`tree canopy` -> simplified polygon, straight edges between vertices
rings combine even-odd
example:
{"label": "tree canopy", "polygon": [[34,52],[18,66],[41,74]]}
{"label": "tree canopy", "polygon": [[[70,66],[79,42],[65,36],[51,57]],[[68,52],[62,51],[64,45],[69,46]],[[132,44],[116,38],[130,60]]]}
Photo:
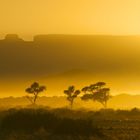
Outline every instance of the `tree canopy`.
{"label": "tree canopy", "polygon": [[38,97],[38,94],[44,91],[45,89],[46,91],[46,87],[42,85],[38,85],[40,84],[38,82],[34,82],[32,85],[25,90],[27,93],[33,95],[33,97],[31,97],[27,96],[27,98],[32,102],[30,103],[35,104]]}
{"label": "tree canopy", "polygon": [[67,95],[67,99],[70,103],[71,108],[72,108],[74,100],[80,93],[80,90],[75,90],[75,87],[73,86],[69,86],[67,90],[64,90],[64,94]]}
{"label": "tree canopy", "polygon": [[110,92],[110,88],[106,88],[105,85],[106,87],[106,83],[104,82],[98,82],[89,86],[84,87],[82,90],[83,93],[84,91],[84,95],[80,98],[83,100],[91,100],[99,102],[106,108],[107,106],[107,102],[111,97]]}

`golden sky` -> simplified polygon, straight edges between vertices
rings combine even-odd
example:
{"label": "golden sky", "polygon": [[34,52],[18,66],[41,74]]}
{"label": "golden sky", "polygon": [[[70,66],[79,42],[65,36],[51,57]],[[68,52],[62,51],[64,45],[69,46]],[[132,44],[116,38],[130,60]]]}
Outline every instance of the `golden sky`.
{"label": "golden sky", "polygon": [[0,0],[0,36],[2,37],[8,33],[16,33],[25,38],[26,39],[30,39],[35,34],[111,34],[116,35],[140,34],[140,0]]}
{"label": "golden sky", "polygon": [[[140,0],[0,0],[0,38],[3,38],[7,34],[12,33],[16,34],[25,39],[32,39],[32,36],[39,34],[96,34],[119,35],[140,35]],[[102,37],[94,40],[97,44],[97,46],[89,42],[89,44],[78,43],[73,41],[69,44],[65,44],[67,41],[60,47],[67,46],[58,50],[57,45],[55,45],[56,51],[53,47],[47,48],[40,46],[37,50],[32,48],[28,49],[22,43],[21,47],[10,44],[7,48],[3,47],[0,51],[0,72],[1,78],[0,83],[4,83],[3,80],[7,76],[11,75],[15,78],[16,74],[18,78],[20,74],[24,77],[24,74],[31,73],[34,75],[42,73],[42,75],[51,72],[55,70],[59,72],[60,67],[62,72],[66,66],[69,70],[78,68],[82,69],[87,68],[95,73],[99,71],[107,73],[102,79],[112,84],[112,87],[116,93],[120,93],[129,92],[133,94],[138,94],[140,91],[139,87],[140,83],[140,46],[140,39],[136,37],[126,38],[120,37],[110,38],[106,41]],[[77,49],[75,46],[71,47],[72,43],[78,44]],[[29,79],[23,80],[20,85],[26,82]],[[3,85],[1,90],[1,91],[5,91],[5,87]],[[63,80],[55,83],[65,83]],[[50,84],[53,90],[54,84]],[[24,85],[20,90],[24,91]],[[117,76],[116,80],[114,80],[114,76]],[[11,86],[11,81],[7,84]],[[64,85],[62,89],[69,85]],[[55,77],[52,83],[57,79]],[[122,77],[125,72],[126,76]],[[11,92],[11,88],[7,88]],[[55,40],[52,44],[55,44]],[[106,79],[110,76],[110,79]],[[71,51],[71,55],[69,55]],[[89,82],[89,80],[85,85]]]}

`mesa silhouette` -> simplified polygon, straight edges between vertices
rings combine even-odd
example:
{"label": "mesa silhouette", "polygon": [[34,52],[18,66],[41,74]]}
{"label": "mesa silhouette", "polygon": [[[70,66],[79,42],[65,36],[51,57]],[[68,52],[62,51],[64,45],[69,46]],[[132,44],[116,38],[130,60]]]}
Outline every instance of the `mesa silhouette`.
{"label": "mesa silhouette", "polygon": [[51,73],[56,73],[63,72],[74,69],[85,70],[91,71],[95,74],[99,74],[103,73],[105,74],[118,73],[122,73],[126,71],[131,71],[131,72],[135,71],[135,73],[140,73],[140,66],[138,65],[140,61],[140,54],[138,50],[137,50],[140,45],[140,36],[109,36],[75,35],[38,35],[34,37],[33,41],[25,41],[14,34],[6,35],[5,39],[0,40],[0,77],[11,76],[26,76],[48,75]]}

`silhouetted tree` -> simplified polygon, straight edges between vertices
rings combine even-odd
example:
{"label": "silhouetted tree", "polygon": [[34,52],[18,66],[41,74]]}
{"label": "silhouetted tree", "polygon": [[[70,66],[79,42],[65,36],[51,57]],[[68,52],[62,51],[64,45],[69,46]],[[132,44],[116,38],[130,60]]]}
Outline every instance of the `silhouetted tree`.
{"label": "silhouetted tree", "polygon": [[71,109],[73,107],[73,103],[75,98],[80,94],[80,90],[75,90],[75,87],[74,86],[70,86],[70,88],[69,86],[67,90],[64,90],[64,94],[68,95],[67,96],[67,99],[70,103]]}
{"label": "silhouetted tree", "polygon": [[85,93],[84,94],[81,98],[83,100],[91,100],[100,102],[104,107],[105,108],[107,108],[107,101],[111,98],[110,93],[110,88],[107,88],[103,87],[107,84],[103,82],[98,82],[95,84],[93,84],[87,87],[85,87],[81,90]]}
{"label": "silhouetted tree", "polygon": [[46,88],[45,86],[40,86],[39,83],[35,82],[30,86],[30,87],[25,90],[27,93],[33,95],[33,97],[27,96],[27,97],[32,104],[35,104],[39,94],[40,93],[42,92],[47,89]]}
{"label": "silhouetted tree", "polygon": [[85,93],[86,95],[89,90],[89,87],[87,86],[85,87],[81,90],[81,91]]}

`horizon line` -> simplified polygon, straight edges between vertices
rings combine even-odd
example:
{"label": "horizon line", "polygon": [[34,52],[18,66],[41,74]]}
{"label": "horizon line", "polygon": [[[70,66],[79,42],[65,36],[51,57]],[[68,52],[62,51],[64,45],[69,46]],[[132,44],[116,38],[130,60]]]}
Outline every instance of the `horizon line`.
{"label": "horizon line", "polygon": [[[122,93],[118,94],[112,95],[113,97],[122,95],[131,96],[140,96],[140,94],[124,93]],[[0,99],[11,98],[16,98],[14,99],[18,98],[22,98],[26,97],[26,95],[20,96],[9,96],[11,95],[7,96],[0,97]],[[61,95],[55,96],[57,95],[50,95],[52,96],[48,95],[50,96],[41,95],[43,96],[39,96],[39,98],[42,97],[46,97],[50,98],[57,97],[67,97],[65,95]],[[79,95],[79,97],[80,97],[80,96]]]}
{"label": "horizon line", "polygon": [[19,38],[17,39],[22,39],[24,41],[34,41],[35,37],[42,36],[96,36],[101,37],[99,36],[113,37],[140,37],[140,34],[119,34],[121,35],[117,34],[61,34],[57,33],[53,34],[55,33],[51,34],[36,34],[32,35],[32,39],[25,39],[26,37],[25,38],[21,35],[17,33],[8,33],[6,34],[2,37],[0,37],[0,41],[5,40],[7,35],[12,35],[10,36],[15,35]]}

